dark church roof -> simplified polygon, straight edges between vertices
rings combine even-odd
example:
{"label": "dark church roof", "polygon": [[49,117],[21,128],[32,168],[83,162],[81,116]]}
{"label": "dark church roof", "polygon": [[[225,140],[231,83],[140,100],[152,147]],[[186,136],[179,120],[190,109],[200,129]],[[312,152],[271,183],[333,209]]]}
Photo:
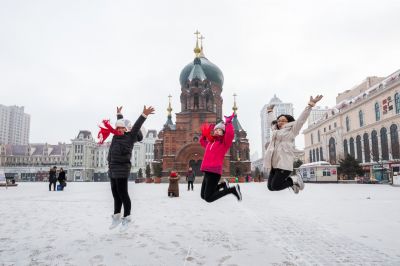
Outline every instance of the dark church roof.
{"label": "dark church roof", "polygon": [[186,65],[181,72],[180,77],[180,83],[183,88],[187,81],[191,81],[195,78],[202,80],[202,81],[206,79],[217,84],[222,87],[223,86],[224,78],[222,71],[214,64],[207,59],[206,57],[202,56],[194,59],[194,61]]}

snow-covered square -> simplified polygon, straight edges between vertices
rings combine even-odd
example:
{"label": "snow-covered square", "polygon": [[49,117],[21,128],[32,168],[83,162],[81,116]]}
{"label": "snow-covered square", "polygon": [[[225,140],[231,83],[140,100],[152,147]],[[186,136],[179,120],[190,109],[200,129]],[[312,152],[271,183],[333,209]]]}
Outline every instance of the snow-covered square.
{"label": "snow-covered square", "polygon": [[231,194],[211,204],[199,199],[200,184],[195,184],[194,192],[188,191],[185,184],[180,184],[180,198],[167,198],[167,184],[142,184],[129,183],[129,190],[132,201],[133,222],[126,233],[119,233],[118,228],[109,231],[113,204],[109,183],[69,183],[64,191],[48,192],[48,183],[20,183],[18,187],[0,188],[0,265],[292,265],[400,265],[400,188],[387,185],[307,184],[305,190],[296,195],[291,191],[271,192],[267,190],[266,183],[242,183],[243,201],[239,203]]}

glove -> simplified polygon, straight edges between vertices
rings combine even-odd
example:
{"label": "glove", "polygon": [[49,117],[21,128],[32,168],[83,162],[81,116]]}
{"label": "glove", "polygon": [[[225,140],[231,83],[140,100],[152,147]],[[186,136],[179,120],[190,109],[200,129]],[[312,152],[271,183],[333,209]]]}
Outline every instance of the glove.
{"label": "glove", "polygon": [[230,123],[231,123],[235,115],[235,113],[234,113],[230,116],[224,116],[225,118],[225,124]]}

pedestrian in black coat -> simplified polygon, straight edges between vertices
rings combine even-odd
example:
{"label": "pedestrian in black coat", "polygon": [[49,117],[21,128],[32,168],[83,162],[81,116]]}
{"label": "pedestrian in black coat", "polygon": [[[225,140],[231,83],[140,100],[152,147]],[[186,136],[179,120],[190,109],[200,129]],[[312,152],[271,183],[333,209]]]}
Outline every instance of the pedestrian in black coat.
{"label": "pedestrian in black coat", "polygon": [[[108,156],[109,174],[112,192],[114,200],[114,214],[112,217],[113,220],[110,229],[115,228],[122,221],[122,226],[121,231],[126,230],[131,219],[130,215],[131,209],[131,203],[128,191],[128,178],[130,174],[132,150],[135,142],[143,140],[143,136],[140,129],[147,117],[149,115],[154,113],[154,108],[144,106],[143,111],[133,126],[131,126],[129,120],[124,120],[121,112],[122,107],[117,108],[117,120],[116,125],[117,134],[114,134],[109,150]],[[122,204],[124,207],[124,214],[121,220],[121,212]]]}
{"label": "pedestrian in black coat", "polygon": [[56,172],[57,168],[55,165],[54,167],[50,169],[49,174],[49,191],[51,191],[51,187],[53,184],[53,190],[56,191],[56,185],[57,179]]}
{"label": "pedestrian in black coat", "polygon": [[61,188],[62,191],[66,185],[66,179],[65,172],[62,167],[61,169],[60,167],[60,171],[58,175],[58,180],[60,184]]}

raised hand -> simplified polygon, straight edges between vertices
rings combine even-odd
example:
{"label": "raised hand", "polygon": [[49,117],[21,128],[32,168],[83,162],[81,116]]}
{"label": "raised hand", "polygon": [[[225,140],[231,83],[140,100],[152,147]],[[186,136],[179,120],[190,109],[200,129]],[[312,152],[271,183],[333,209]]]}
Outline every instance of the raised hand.
{"label": "raised hand", "polygon": [[151,106],[150,105],[147,109],[146,106],[144,106],[143,110],[143,114],[147,116],[151,114],[154,114],[155,109]]}
{"label": "raised hand", "polygon": [[117,108],[117,114],[121,113],[122,107],[122,106],[118,107]]}
{"label": "raised hand", "polygon": [[230,116],[224,116],[225,119],[225,123],[229,123],[233,120],[235,113],[231,113],[233,114]]}
{"label": "raised hand", "polygon": [[275,106],[275,104],[270,104],[267,108],[267,112],[272,112]]}
{"label": "raised hand", "polygon": [[323,96],[321,95],[317,95],[314,99],[311,95],[310,98],[310,100],[308,104],[311,106],[315,106],[317,102],[321,100]]}

